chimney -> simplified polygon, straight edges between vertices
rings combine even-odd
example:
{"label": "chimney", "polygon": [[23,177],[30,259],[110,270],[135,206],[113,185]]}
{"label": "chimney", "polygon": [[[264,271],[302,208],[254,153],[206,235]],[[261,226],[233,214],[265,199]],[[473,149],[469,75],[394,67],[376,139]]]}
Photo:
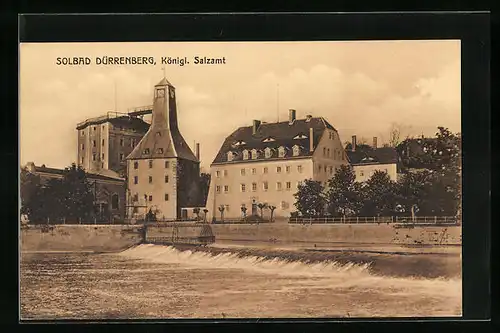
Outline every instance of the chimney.
{"label": "chimney", "polygon": [[261,123],[261,121],[257,120],[253,120],[253,124],[252,133],[254,135],[256,134],[259,127]]}
{"label": "chimney", "polygon": [[376,150],[377,146],[377,137],[373,137],[373,148],[375,148]]}
{"label": "chimney", "polygon": [[356,139],[356,135],[353,135],[352,138],[351,146],[352,144],[351,150],[354,152],[356,149],[357,142]]}
{"label": "chimney", "polygon": [[196,146],[195,151],[197,152],[195,152],[197,160],[200,161],[200,144],[198,143],[196,143]]}
{"label": "chimney", "polygon": [[311,153],[314,149],[314,144],[313,129],[311,126],[309,130],[310,146],[310,151]]}
{"label": "chimney", "polygon": [[312,115],[308,114],[310,115],[306,115],[306,122],[310,122],[311,118],[312,120]]}
{"label": "chimney", "polygon": [[292,109],[289,109],[289,125],[292,125],[294,122],[296,118],[296,110]]}

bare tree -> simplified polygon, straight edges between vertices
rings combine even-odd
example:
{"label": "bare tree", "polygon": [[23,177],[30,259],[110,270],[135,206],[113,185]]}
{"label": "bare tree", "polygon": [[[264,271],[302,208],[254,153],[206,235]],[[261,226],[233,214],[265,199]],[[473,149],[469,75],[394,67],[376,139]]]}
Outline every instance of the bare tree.
{"label": "bare tree", "polygon": [[219,212],[220,210],[221,216],[221,220],[223,223],[224,219],[224,212],[225,208],[224,205],[220,205],[218,208]]}
{"label": "bare tree", "polygon": [[396,123],[392,123],[389,129],[389,142],[388,142],[390,147],[395,147],[399,145],[400,142],[401,144],[401,125]]}

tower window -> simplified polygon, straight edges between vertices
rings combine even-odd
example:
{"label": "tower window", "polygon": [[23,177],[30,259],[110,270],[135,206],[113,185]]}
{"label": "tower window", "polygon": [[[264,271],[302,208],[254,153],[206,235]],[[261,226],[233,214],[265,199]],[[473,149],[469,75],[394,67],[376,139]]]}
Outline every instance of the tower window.
{"label": "tower window", "polygon": [[96,147],[96,140],[93,140],[93,147]]}
{"label": "tower window", "polygon": [[96,161],[96,153],[93,153],[93,161]]}
{"label": "tower window", "polygon": [[82,157],[81,160],[81,164],[85,163],[84,162],[84,157]]}
{"label": "tower window", "polygon": [[134,194],[133,199],[134,202],[137,202],[138,200],[138,194],[136,194],[138,193]]}
{"label": "tower window", "polygon": [[252,191],[257,191],[257,183],[252,183]]}
{"label": "tower window", "polygon": [[134,176],[134,184],[138,184],[138,176]]}
{"label": "tower window", "polygon": [[96,127],[94,125],[93,130],[96,131]]}
{"label": "tower window", "polygon": [[102,140],[102,146],[106,145],[105,144],[105,140],[103,138]]}
{"label": "tower window", "polygon": [[81,132],[81,136],[84,136],[85,134],[84,130],[79,131]]}
{"label": "tower window", "polygon": [[131,139],[131,147],[135,147],[135,139]]}
{"label": "tower window", "polygon": [[168,169],[169,167],[169,161],[165,161],[165,168]]}
{"label": "tower window", "polygon": [[149,168],[152,168],[153,166],[153,160],[149,160]]}
{"label": "tower window", "polygon": [[102,152],[102,160],[104,160],[105,156],[104,152],[103,154]]}
{"label": "tower window", "polygon": [[81,144],[81,150],[84,150],[84,146],[85,148],[84,144]]}
{"label": "tower window", "polygon": [[167,175],[165,175],[165,183],[168,183],[169,181],[169,176]]}
{"label": "tower window", "polygon": [[124,146],[124,140],[122,137],[120,140],[120,146]]}
{"label": "tower window", "polygon": [[152,183],[153,181],[153,177],[151,176],[149,176],[149,183]]}
{"label": "tower window", "polygon": [[119,203],[119,199],[118,194],[113,194],[111,200],[111,205],[113,210],[114,210],[118,209]]}
{"label": "tower window", "polygon": [[120,153],[120,160],[122,160],[123,162],[124,158],[124,154],[122,153]]}
{"label": "tower window", "polygon": [[152,201],[153,199],[152,195],[149,195],[149,201]]}
{"label": "tower window", "polygon": [[167,193],[165,193],[164,200],[167,201],[169,200],[169,194]]}
{"label": "tower window", "polygon": [[134,169],[138,169],[138,163],[136,160],[134,163]]}

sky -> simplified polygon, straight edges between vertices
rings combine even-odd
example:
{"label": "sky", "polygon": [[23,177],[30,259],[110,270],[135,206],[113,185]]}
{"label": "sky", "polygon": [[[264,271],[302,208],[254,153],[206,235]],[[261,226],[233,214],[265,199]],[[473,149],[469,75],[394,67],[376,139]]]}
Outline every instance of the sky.
{"label": "sky", "polygon": [[[370,142],[375,135],[380,145],[388,140],[390,127],[394,124],[401,128],[403,136],[434,135],[438,126],[447,127],[454,132],[459,132],[461,127],[460,40],[435,40],[428,41],[281,42],[125,43],[66,43],[20,44],[20,163],[34,162],[57,168],[64,168],[77,160],[77,123],[89,118],[103,115],[110,111],[126,112],[130,108],[152,104],[153,86],[161,80],[165,71],[167,79],[176,87],[179,128],[187,143],[193,148],[195,141],[200,143],[202,168],[207,171],[225,137],[241,126],[250,126],[253,119],[271,122],[288,120],[288,109],[296,109],[298,119],[308,114],[324,117],[338,130],[342,141],[349,141],[352,135]],[[156,58],[156,65],[96,65],[57,65],[56,57],[89,57],[93,60],[103,56],[150,56]],[[205,57],[225,57],[226,65],[194,65],[194,56]],[[190,65],[161,65],[161,57],[188,57]]]}

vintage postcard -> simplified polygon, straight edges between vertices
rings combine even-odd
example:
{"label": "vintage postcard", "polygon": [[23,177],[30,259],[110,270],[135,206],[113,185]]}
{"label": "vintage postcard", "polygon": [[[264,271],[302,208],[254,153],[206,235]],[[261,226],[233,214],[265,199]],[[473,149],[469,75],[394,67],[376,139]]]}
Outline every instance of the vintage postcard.
{"label": "vintage postcard", "polygon": [[254,318],[317,318],[462,317],[461,118],[461,42],[457,40],[262,42],[20,43],[20,313],[21,320],[91,319]]}

